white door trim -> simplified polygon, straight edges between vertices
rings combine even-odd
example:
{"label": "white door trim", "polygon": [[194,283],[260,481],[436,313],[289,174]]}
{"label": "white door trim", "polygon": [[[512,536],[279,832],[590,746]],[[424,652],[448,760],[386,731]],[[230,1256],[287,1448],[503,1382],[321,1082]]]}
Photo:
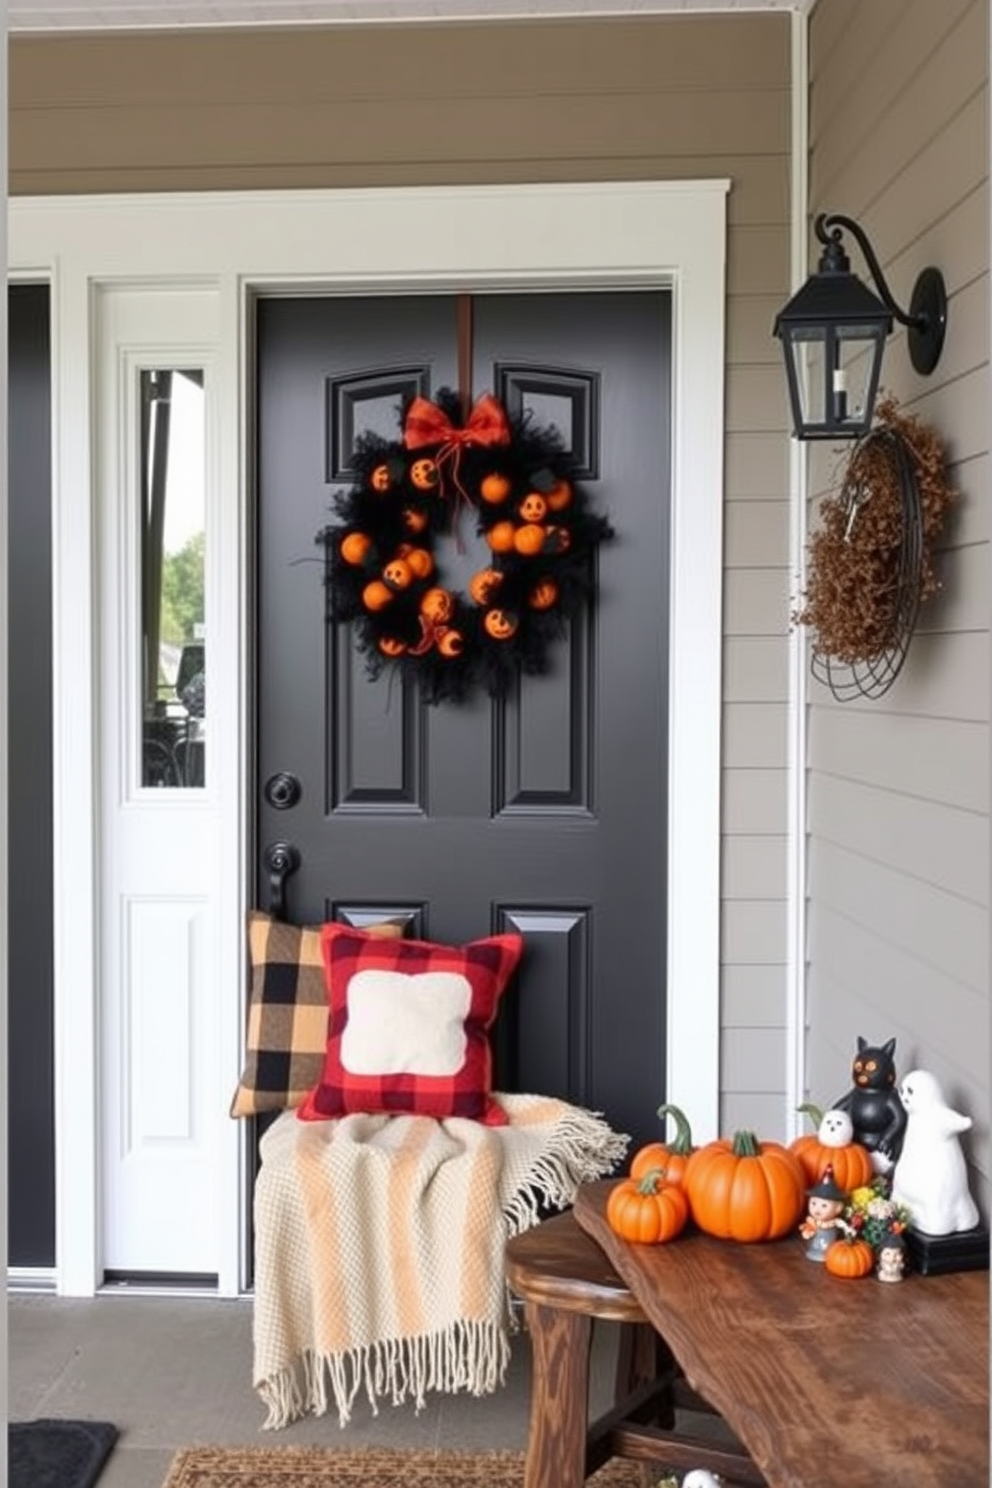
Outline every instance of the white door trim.
{"label": "white door trim", "polygon": [[100,974],[99,769],[97,583],[92,451],[95,389],[92,361],[93,297],[101,284],[210,285],[220,296],[218,526],[225,546],[214,573],[220,629],[211,663],[211,741],[218,751],[221,839],[216,858],[216,911],[226,947],[217,1013],[225,1030],[217,1076],[219,1174],[216,1190],[223,1234],[220,1291],[235,1294],[243,1277],[245,1175],[239,1129],[225,1114],[241,1062],[242,918],[247,892],[246,831],[248,658],[245,591],[250,415],[249,304],[256,292],[398,293],[533,288],[671,287],[673,299],[673,437],[668,886],[668,1055],[658,1089],[689,1110],[697,1141],[717,1135],[719,1120],[719,849],[726,180],[336,191],[178,194],[16,199],[9,206],[9,258],[12,270],[51,278],[55,439],[53,477],[55,932],[57,1184],[57,1269],[63,1295],[90,1295],[100,1280],[97,989]]}

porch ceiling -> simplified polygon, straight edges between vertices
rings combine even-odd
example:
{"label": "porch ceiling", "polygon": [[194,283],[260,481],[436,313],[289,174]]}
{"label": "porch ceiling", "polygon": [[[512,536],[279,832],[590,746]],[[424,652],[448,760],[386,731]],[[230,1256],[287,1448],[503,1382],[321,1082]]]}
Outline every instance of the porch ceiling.
{"label": "porch ceiling", "polygon": [[66,31],[129,30],[154,28],[298,25],[338,22],[447,20],[546,16],[770,11],[809,11],[814,0],[95,0],[8,0],[8,30],[16,33]]}

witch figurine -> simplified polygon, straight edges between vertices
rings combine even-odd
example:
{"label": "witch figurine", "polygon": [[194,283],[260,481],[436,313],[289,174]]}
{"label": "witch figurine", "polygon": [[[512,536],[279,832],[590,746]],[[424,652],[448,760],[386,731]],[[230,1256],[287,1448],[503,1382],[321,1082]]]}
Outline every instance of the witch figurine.
{"label": "witch figurine", "polygon": [[849,1195],[835,1182],[832,1165],[827,1165],[819,1181],[806,1190],[808,1203],[807,1215],[800,1227],[800,1233],[806,1241],[806,1256],[813,1261],[822,1262],[830,1245],[843,1234],[842,1215]]}

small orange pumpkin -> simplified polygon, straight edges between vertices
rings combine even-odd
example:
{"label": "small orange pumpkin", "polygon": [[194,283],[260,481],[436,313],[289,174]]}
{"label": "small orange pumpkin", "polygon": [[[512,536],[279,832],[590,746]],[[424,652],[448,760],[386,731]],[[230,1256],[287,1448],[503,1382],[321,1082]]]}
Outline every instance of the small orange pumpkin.
{"label": "small orange pumpkin", "polygon": [[398,557],[392,559],[385,567],[383,571],[383,578],[388,587],[394,591],[402,591],[409,587],[413,581],[414,575],[412,567],[405,558]]}
{"label": "small orange pumpkin", "polygon": [[485,606],[489,604],[503,581],[503,575],[498,570],[491,568],[486,568],[473,575],[469,584],[469,591],[472,598],[478,605]]}
{"label": "small orange pumpkin", "polygon": [[802,1164],[809,1186],[818,1183],[823,1176],[827,1166],[832,1166],[836,1184],[847,1192],[870,1183],[875,1174],[869,1150],[853,1140],[853,1126],[849,1113],[839,1110],[822,1111],[814,1104],[803,1104],[797,1109],[804,1114],[808,1114],[817,1126],[817,1133],[797,1136],[789,1145]]}
{"label": "small orange pumpkin", "polygon": [[538,582],[531,590],[528,596],[528,602],[531,607],[539,611],[545,611],[553,607],[557,602],[559,595],[558,587],[554,580],[546,577]]}
{"label": "small orange pumpkin", "polygon": [[572,500],[572,486],[566,479],[560,479],[555,484],[546,494],[548,509],[555,512],[565,509]]}
{"label": "small orange pumpkin", "polygon": [[464,648],[464,637],[461,632],[455,629],[445,627],[443,630],[439,630],[437,637],[437,648],[440,654],[449,659],[459,656]]}
{"label": "small orange pumpkin", "polygon": [[395,658],[404,654],[408,648],[407,643],[392,637],[381,637],[377,643],[380,652],[387,657]]}
{"label": "small orange pumpkin", "polygon": [[375,492],[382,493],[389,491],[393,483],[393,476],[392,471],[388,463],[383,463],[376,466],[372,471],[369,480],[370,485]]}
{"label": "small orange pumpkin", "polygon": [[407,530],[418,535],[426,530],[428,524],[428,515],[418,507],[408,506],[402,510],[402,520]]}
{"label": "small orange pumpkin", "polygon": [[772,1141],[760,1142],[753,1132],[738,1131],[732,1139],[718,1139],[697,1149],[689,1159],[683,1180],[694,1219],[702,1230],[720,1238],[749,1242],[776,1239],[793,1231],[806,1208],[806,1179],[800,1160],[784,1146]]}
{"label": "small orange pumpkin", "polygon": [[373,580],[363,588],[362,597],[363,603],[368,610],[375,612],[381,611],[391,602],[394,596],[393,591],[384,583],[380,580]]}
{"label": "small orange pumpkin", "polygon": [[415,578],[421,580],[429,578],[433,572],[435,567],[433,557],[429,550],[421,547],[411,547],[407,546],[402,555]]}
{"label": "small orange pumpkin", "polygon": [[537,492],[530,492],[524,497],[518,508],[519,517],[526,523],[542,523],[547,515],[548,507],[547,500]]}
{"label": "small orange pumpkin", "polygon": [[665,1171],[667,1183],[681,1186],[684,1181],[686,1167],[694,1150],[689,1122],[681,1109],[674,1105],[665,1103],[658,1108],[657,1115],[664,1124],[666,1116],[671,1116],[676,1126],[675,1138],[669,1143],[655,1142],[647,1144],[636,1152],[630,1166],[630,1176],[636,1179],[653,1169],[661,1169]]}
{"label": "small orange pumpkin", "polygon": [[438,486],[440,477],[437,465],[433,459],[421,458],[411,463],[409,477],[412,485],[419,490],[428,491],[432,490]]}
{"label": "small orange pumpkin", "polygon": [[519,623],[517,616],[511,612],[498,608],[487,610],[483,622],[486,632],[493,638],[499,640],[508,640],[516,633]]}
{"label": "small orange pumpkin", "polygon": [[514,523],[510,521],[497,522],[487,533],[486,537],[488,544],[494,552],[510,552],[514,549],[515,528]]}
{"label": "small orange pumpkin", "polygon": [[507,499],[512,488],[512,483],[506,475],[498,472],[491,472],[483,477],[479,486],[479,493],[482,500],[490,504],[500,504]]}
{"label": "small orange pumpkin", "polygon": [[532,556],[541,552],[544,545],[546,534],[544,526],[534,523],[529,523],[520,527],[515,531],[513,544],[517,552],[525,556]]}
{"label": "small orange pumpkin", "polygon": [[612,1189],[607,1200],[606,1217],[611,1229],[622,1238],[635,1243],[655,1244],[670,1241],[683,1232],[689,1217],[689,1205],[683,1190],[679,1187],[664,1181],[664,1176],[659,1169],[651,1169],[639,1178],[621,1179]]}
{"label": "small orange pumpkin", "polygon": [[359,566],[364,563],[372,547],[372,539],[366,534],[359,531],[353,531],[346,534],[340,542],[340,551],[342,559],[349,564]]}
{"label": "small orange pumpkin", "polygon": [[435,587],[428,590],[421,599],[419,609],[425,618],[439,624],[448,621],[454,613],[454,599],[450,591],[440,587]]}
{"label": "small orange pumpkin", "polygon": [[831,1275],[846,1279],[859,1279],[872,1273],[875,1261],[873,1248],[868,1241],[860,1238],[842,1238],[834,1241],[829,1245],[824,1255],[824,1267]]}

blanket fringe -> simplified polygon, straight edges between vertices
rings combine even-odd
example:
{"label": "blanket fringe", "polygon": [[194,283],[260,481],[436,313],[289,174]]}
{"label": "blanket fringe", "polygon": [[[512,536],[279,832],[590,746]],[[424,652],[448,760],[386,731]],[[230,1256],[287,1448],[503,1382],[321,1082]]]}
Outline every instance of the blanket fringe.
{"label": "blanket fringe", "polygon": [[497,1324],[482,1320],[456,1320],[442,1331],[407,1339],[387,1339],[366,1347],[335,1354],[319,1354],[306,1349],[295,1363],[256,1385],[267,1410],[264,1430],[280,1429],[304,1414],[325,1415],[333,1401],[342,1429],[349,1423],[357,1394],[363,1387],[373,1413],[378,1415],[378,1401],[388,1397],[394,1406],[411,1399],[417,1412],[424,1408],[428,1391],[465,1392],[478,1396],[493,1393],[504,1382],[511,1350],[505,1330]]}
{"label": "blanket fringe", "polygon": [[575,1107],[568,1107],[555,1127],[553,1143],[535,1161],[524,1182],[503,1209],[511,1235],[527,1230],[542,1218],[542,1207],[559,1209],[572,1205],[578,1186],[606,1176],[625,1157],[630,1141],[630,1136],[614,1131],[600,1114]]}

